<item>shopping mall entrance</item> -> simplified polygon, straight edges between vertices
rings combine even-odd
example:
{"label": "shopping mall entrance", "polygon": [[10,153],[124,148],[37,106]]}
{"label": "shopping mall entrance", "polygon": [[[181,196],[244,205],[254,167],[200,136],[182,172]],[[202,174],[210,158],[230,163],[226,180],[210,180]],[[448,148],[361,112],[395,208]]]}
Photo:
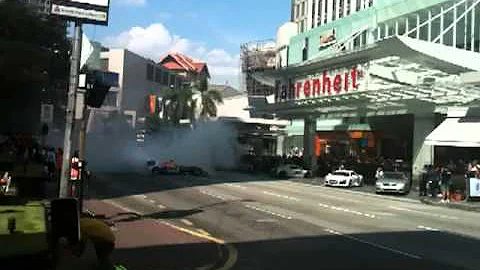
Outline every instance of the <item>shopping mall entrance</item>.
{"label": "shopping mall entrance", "polygon": [[[329,156],[333,156],[340,159],[353,158],[363,162],[372,162],[380,157],[410,161],[412,156],[413,122],[413,115],[398,115],[394,116],[382,116],[360,119],[360,123],[344,124],[335,127],[333,131],[317,131],[316,136],[315,150],[316,156],[320,159]],[[351,119],[344,119],[343,122],[348,123]]]}

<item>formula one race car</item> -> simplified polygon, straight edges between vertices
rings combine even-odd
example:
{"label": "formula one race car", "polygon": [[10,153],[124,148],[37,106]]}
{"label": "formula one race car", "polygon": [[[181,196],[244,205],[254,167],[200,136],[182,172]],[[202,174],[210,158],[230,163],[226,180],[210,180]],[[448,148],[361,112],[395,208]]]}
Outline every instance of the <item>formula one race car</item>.
{"label": "formula one race car", "polygon": [[155,160],[151,160],[147,162],[147,167],[149,171],[154,175],[165,174],[172,174],[177,175],[181,174],[186,175],[202,176],[206,176],[209,174],[201,168],[196,166],[181,166],[177,165],[175,161],[171,160],[167,162],[159,163]]}

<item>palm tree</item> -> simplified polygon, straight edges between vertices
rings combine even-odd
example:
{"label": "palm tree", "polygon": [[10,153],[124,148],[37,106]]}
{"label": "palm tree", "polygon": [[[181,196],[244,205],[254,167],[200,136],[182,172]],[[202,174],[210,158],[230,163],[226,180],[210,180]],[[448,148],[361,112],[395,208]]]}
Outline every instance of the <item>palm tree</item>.
{"label": "palm tree", "polygon": [[193,92],[190,88],[184,87],[179,89],[172,89],[165,90],[162,96],[162,103],[161,105],[163,113],[163,117],[164,121],[177,125],[179,124],[181,119],[185,119],[187,118],[192,120],[194,116],[193,112],[197,103],[193,101]]}
{"label": "palm tree", "polygon": [[199,80],[197,87],[197,91],[200,92],[200,98],[201,102],[200,107],[201,105],[200,116],[204,119],[208,117],[217,117],[217,104],[223,104],[223,98],[222,93],[216,90],[210,89],[208,87],[208,81],[206,77]]}

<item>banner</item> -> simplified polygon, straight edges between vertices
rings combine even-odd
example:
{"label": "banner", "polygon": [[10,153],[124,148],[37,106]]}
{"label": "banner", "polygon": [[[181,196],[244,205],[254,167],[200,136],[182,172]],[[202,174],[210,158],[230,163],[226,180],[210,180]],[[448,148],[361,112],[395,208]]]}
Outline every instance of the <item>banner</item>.
{"label": "banner", "polygon": [[470,185],[469,196],[472,197],[480,197],[480,179],[476,178],[470,178],[469,181]]}

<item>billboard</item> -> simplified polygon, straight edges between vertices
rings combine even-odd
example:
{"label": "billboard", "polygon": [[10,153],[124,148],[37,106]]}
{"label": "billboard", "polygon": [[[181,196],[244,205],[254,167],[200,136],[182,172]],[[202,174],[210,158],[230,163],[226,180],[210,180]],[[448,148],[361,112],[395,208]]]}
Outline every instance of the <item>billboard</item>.
{"label": "billboard", "polygon": [[73,21],[77,21],[83,23],[93,24],[108,25],[109,0],[69,0],[71,1],[63,0],[53,0],[52,2],[50,11],[52,15],[54,15]]}

